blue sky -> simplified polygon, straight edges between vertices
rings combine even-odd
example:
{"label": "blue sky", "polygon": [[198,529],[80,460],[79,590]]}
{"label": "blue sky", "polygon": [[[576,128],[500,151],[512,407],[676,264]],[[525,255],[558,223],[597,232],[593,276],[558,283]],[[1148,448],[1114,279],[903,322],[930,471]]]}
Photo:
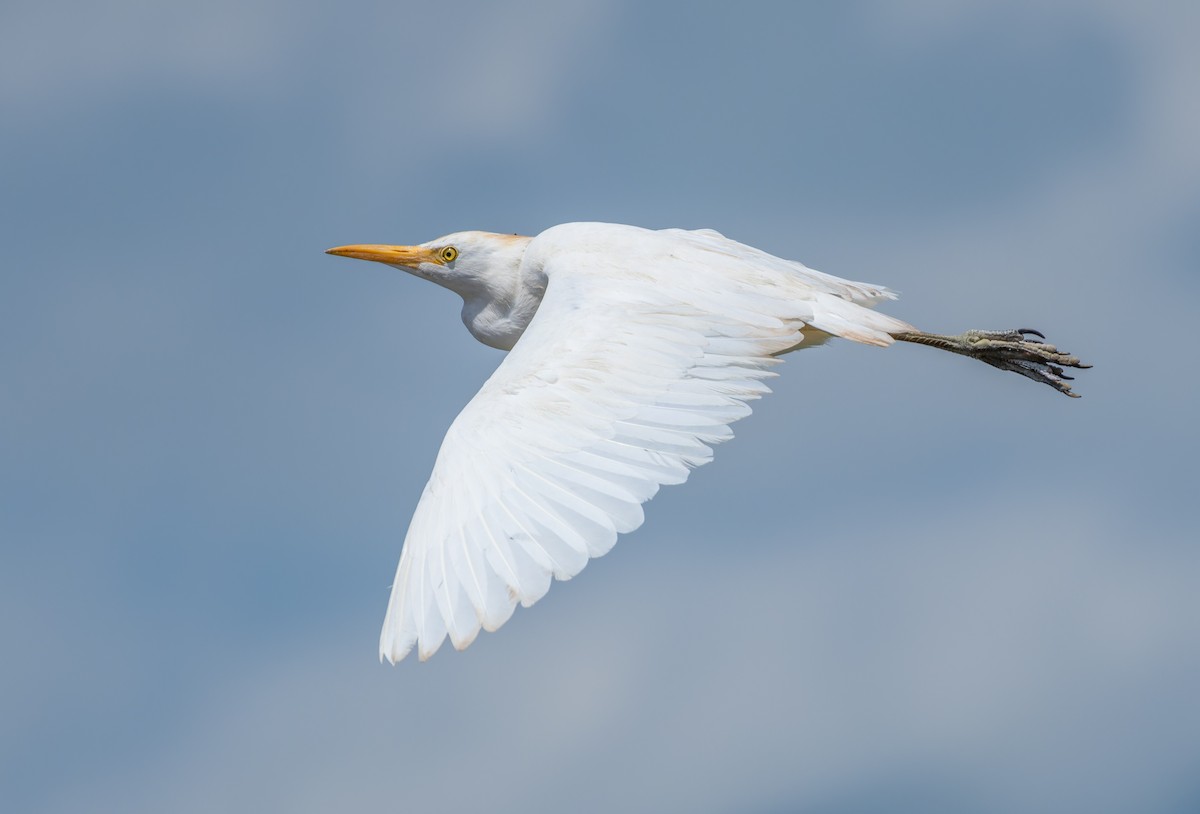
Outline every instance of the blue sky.
{"label": "blue sky", "polygon": [[[1200,262],[1200,115],[1195,4],[1106,2],[560,3],[181,2],[157,7],[117,0],[100,5],[9,2],[0,12],[0,198],[6,258],[0,280],[0,507],[0,789],[19,811],[401,810],[794,812],[1063,810],[1180,812],[1200,807],[1200,553],[1193,501],[1200,401],[1190,353]],[[325,247],[352,242],[418,242],[464,227],[527,233],[582,219],[715,229],[831,273],[886,284],[903,294],[887,311],[930,330],[1034,326],[1097,366],[1080,377],[1081,401],[928,349],[836,345],[796,355],[712,465],[653,500],[645,527],[467,652],[383,668],[374,650],[401,539],[445,428],[501,357],[463,331],[453,295],[391,270],[324,257]]]}

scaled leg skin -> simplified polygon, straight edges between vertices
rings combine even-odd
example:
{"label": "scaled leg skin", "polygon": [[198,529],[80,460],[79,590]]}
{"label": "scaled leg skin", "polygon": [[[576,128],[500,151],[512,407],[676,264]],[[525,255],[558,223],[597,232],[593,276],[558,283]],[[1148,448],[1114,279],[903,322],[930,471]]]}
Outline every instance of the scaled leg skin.
{"label": "scaled leg skin", "polygon": [[1069,383],[1074,378],[1065,374],[1064,367],[1083,369],[1091,366],[1045,342],[1045,336],[1037,330],[1024,328],[1007,331],[992,331],[970,330],[956,336],[946,336],[916,331],[892,334],[896,340],[926,345],[978,359],[999,369],[1012,371],[1053,387],[1063,394],[1075,398],[1080,396],[1073,392]]}

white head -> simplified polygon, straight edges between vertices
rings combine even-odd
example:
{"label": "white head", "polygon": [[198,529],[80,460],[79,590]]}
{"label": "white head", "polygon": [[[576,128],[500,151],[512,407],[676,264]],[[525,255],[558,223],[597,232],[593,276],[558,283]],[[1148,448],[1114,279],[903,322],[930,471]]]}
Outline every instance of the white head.
{"label": "white head", "polygon": [[385,263],[455,291],[464,299],[462,321],[479,341],[497,348],[510,349],[522,333],[536,311],[545,287],[544,277],[539,274],[522,274],[522,261],[531,237],[465,230],[414,246],[401,246],[370,244],[347,245],[326,250],[330,254]]}
{"label": "white head", "polygon": [[330,254],[385,263],[453,290],[467,299],[483,296],[490,298],[496,296],[497,290],[511,288],[530,237],[465,230],[414,246],[367,244],[347,245],[326,250]]}

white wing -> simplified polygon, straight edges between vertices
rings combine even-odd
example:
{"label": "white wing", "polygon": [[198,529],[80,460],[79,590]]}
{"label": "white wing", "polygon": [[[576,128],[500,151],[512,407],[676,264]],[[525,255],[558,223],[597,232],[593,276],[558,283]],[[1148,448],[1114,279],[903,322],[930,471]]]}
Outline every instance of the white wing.
{"label": "white wing", "polygon": [[712,445],[733,437],[729,425],[752,412],[747,402],[769,391],[763,383],[777,355],[802,343],[804,327],[878,344],[891,342],[886,333],[910,327],[859,305],[891,296],[885,290],[830,277],[730,241],[713,232],[651,232],[630,227],[574,224],[546,231],[531,243],[524,262],[540,264],[548,280],[545,297],[524,335],[449,429],[407,534],[381,637],[381,656],[395,663],[417,645],[423,661],[439,648],[447,633],[458,650],[471,644],[481,627],[493,631],[510,618],[518,602],[529,607],[547,592],[552,577],[566,581],[611,548],[619,535],[643,523],[642,505],[663,485],[685,482],[690,469],[710,461]]}

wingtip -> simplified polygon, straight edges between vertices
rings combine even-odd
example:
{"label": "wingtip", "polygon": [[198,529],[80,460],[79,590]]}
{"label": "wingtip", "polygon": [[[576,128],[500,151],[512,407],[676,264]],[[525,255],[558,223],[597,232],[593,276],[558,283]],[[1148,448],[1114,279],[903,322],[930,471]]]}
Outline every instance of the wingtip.
{"label": "wingtip", "polygon": [[390,627],[385,626],[379,645],[379,655],[381,664],[385,661],[394,666],[407,657],[417,643],[416,637],[411,635],[395,636],[390,633]]}

